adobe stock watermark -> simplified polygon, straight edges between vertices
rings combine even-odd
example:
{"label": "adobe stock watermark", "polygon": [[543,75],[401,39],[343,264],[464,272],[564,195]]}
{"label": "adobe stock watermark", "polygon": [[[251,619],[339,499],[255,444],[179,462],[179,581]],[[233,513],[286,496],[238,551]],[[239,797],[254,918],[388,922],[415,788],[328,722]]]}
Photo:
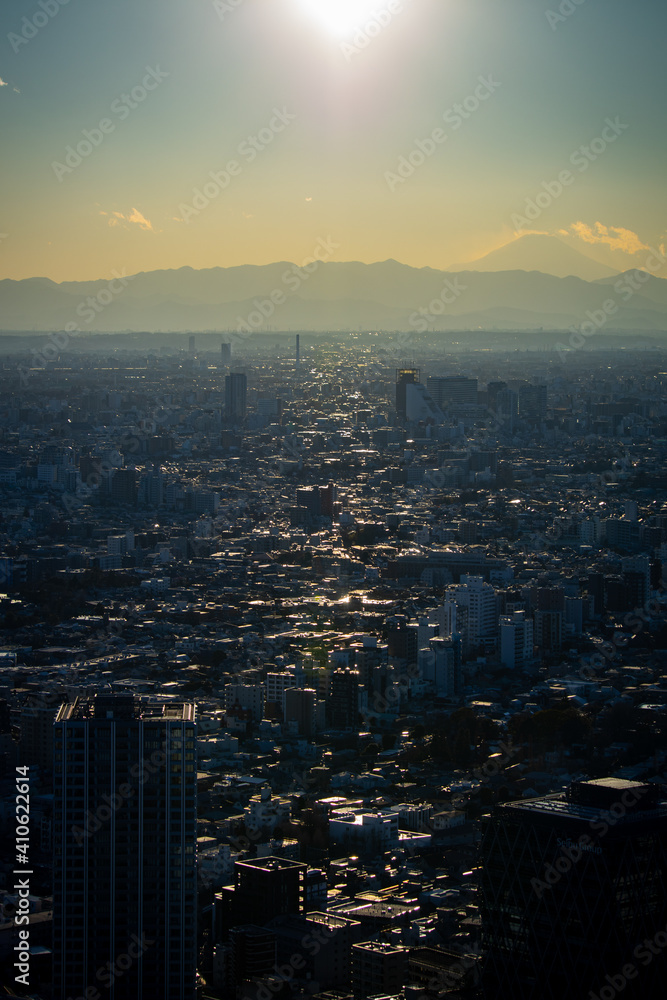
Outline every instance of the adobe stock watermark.
{"label": "adobe stock watermark", "polygon": [[28,44],[52,19],[56,17],[62,7],[68,4],[71,0],[38,0],[37,9],[30,15],[22,18],[20,35],[11,31],[7,37],[14,52],[18,53],[21,47]]}
{"label": "adobe stock watermark", "polygon": [[[499,747],[500,755],[491,757],[481,766],[476,768],[472,773],[472,777],[482,785],[489,782],[493,778],[499,775],[516,756],[520,752],[520,748],[500,742]],[[451,799],[452,806],[456,809],[463,809],[468,802],[465,795],[457,795]],[[479,793],[479,788],[470,789],[470,795]]]}
{"label": "adobe stock watermark", "polygon": [[272,290],[268,297],[263,299],[256,298],[253,303],[256,308],[245,317],[237,317],[237,335],[247,335],[260,329],[274,314],[277,309],[286,303],[289,297],[296,294],[304,283],[317,271],[322,263],[329,259],[341,247],[329,235],[326,240],[319,238],[311,256],[305,258],[300,265],[293,264],[291,268],[284,271],[281,277],[281,282],[284,288],[279,287]]}
{"label": "adobe stock watermark", "polygon": [[633,808],[647,791],[644,786],[626,789],[617,802],[613,803],[608,810],[600,812],[597,818],[590,820],[589,827],[596,839],[584,833],[575,842],[568,838],[557,838],[557,844],[561,849],[561,853],[554,863],[546,865],[542,879],[532,878],[529,884],[540,900],[546,891],[553,888],[582,858],[585,854],[602,855],[602,849],[598,843],[627,813],[629,809]]}
{"label": "adobe stock watermark", "polygon": [[216,10],[219,20],[223,22],[228,14],[233,12],[241,6],[246,0],[212,0],[214,9]]}
{"label": "adobe stock watermark", "polygon": [[[575,182],[577,175],[568,169],[563,169],[557,175],[555,179],[542,181],[541,190],[537,192],[533,198],[526,198],[522,214],[515,212],[511,214],[511,224],[517,234],[536,220]],[[581,145],[570,154],[569,161],[570,165],[576,168],[580,174],[586,172],[629,127],[617,117],[606,119],[600,135],[594,138],[586,145]]]}
{"label": "adobe stock watermark", "polygon": [[545,16],[552,30],[556,31],[559,25],[567,21],[587,0],[562,0],[557,10],[550,9],[545,12]]}
{"label": "adobe stock watermark", "polygon": [[[75,146],[69,145],[65,148],[64,162],[52,160],[51,167],[58,181],[62,183],[64,177],[72,173],[104,142],[105,138],[116,130],[117,122],[108,117],[104,117],[91,129],[85,128],[80,131],[83,137]],[[146,73],[141,82],[134,86],[129,93],[123,93],[110,104],[110,111],[119,121],[123,121],[146,100],[150,92],[155,91],[170,74],[160,69],[159,65],[154,68],[147,66]]]}
{"label": "adobe stock watermark", "polygon": [[[587,319],[578,326],[569,326],[570,335],[568,344],[558,343],[555,350],[562,362],[567,355],[584,347],[586,340],[601,330],[620,309],[617,299],[609,297],[602,302],[599,309],[587,310],[586,315]],[[629,302],[651,278],[651,274],[659,272],[667,263],[667,256],[655,248],[649,248],[651,252],[640,268],[625,273],[615,281],[613,286],[614,294],[624,304]]]}
{"label": "adobe stock watermark", "polygon": [[[405,184],[415,173],[449,138],[449,133],[440,127],[435,127],[427,138],[417,138],[410,152],[399,157],[395,171],[386,171],[384,177],[391,192],[395,191],[399,185]],[[468,119],[501,87],[501,83],[497,82],[490,76],[479,76],[476,88],[460,102],[453,105],[443,113],[442,118],[450,127],[452,132],[457,132]]]}
{"label": "adobe stock watermark", "polygon": [[[107,990],[111,989],[117,980],[122,978],[132,967],[137,959],[141,957],[149,948],[155,944],[155,940],[148,938],[143,931],[140,938],[135,933],[131,934],[127,950],[119,955],[112,961],[107,962],[96,970],[95,978],[102,987]],[[89,985],[82,997],[68,998],[68,1000],[101,1000],[102,994],[97,986]]]}
{"label": "adobe stock watermark", "polygon": [[[72,321],[66,324],[63,330],[50,333],[46,344],[40,348],[30,348],[33,359],[31,367],[20,363],[18,369],[22,385],[26,385],[33,367],[44,369],[48,363],[57,359],[63,351],[67,349],[72,338],[80,335],[83,331],[77,323]],[[95,295],[88,296],[78,304],[75,311],[78,317],[89,325],[124,291],[135,276],[126,275],[124,267],[121,272],[114,270],[112,279]]]}
{"label": "adobe stock watermark", "polygon": [[382,31],[391,24],[396,16],[404,12],[405,8],[403,0],[378,0],[376,8],[370,12],[366,20],[358,28],[350,42],[343,41],[340,45],[340,49],[348,65],[355,56],[363,52]]}
{"label": "adobe stock watermark", "polygon": [[447,307],[452,305],[468,290],[468,286],[462,283],[459,277],[446,278],[439,295],[432,300],[428,305],[420,307],[410,315],[409,320],[410,325],[417,333],[423,333],[429,331],[429,323],[434,323],[437,317],[445,314]]}
{"label": "adobe stock watermark", "polygon": [[[120,785],[113,795],[103,794],[103,801],[93,813],[89,810],[83,827],[76,825],[72,826],[71,831],[77,846],[81,846],[106,824],[123,805],[136,794],[136,786],[127,782]],[[153,751],[149,760],[133,764],[130,768],[130,776],[138,780],[138,785],[143,786],[153,774],[157,774],[167,759],[167,754],[163,751]]]}
{"label": "adobe stock watermark", "polygon": [[[245,166],[238,159],[230,159],[222,170],[209,172],[209,180],[204,183],[202,187],[193,189],[193,197],[190,204],[179,204],[180,220],[187,224],[201,213],[231,185],[233,178],[240,176]],[[245,160],[245,164],[250,164],[273,143],[277,135],[283,132],[298,117],[288,111],[287,107],[273,108],[273,115],[268,124],[253,135],[248,136],[237,146],[237,154]]]}
{"label": "adobe stock watermark", "polygon": [[[266,975],[259,981],[259,986],[253,993],[253,1000],[270,1000],[278,994],[282,993],[286,986],[294,979],[295,975],[306,969],[306,961],[302,952],[298,952],[291,955],[289,961],[282,966],[274,966],[274,975]],[[303,950],[309,957],[314,958],[337,935],[339,928],[327,926],[323,924],[311,933],[304,935],[300,943]],[[251,1000],[247,996],[242,1000]]]}
{"label": "adobe stock watermark", "polygon": [[[605,976],[606,984],[599,989],[597,993],[590,991],[587,1000],[612,1000],[624,991],[630,982],[638,978],[640,970],[634,963],[625,963],[615,974]],[[636,945],[632,953],[634,958],[638,960],[644,968],[649,967],[657,956],[661,955],[667,946],[667,926],[658,931],[652,938],[648,938]]]}

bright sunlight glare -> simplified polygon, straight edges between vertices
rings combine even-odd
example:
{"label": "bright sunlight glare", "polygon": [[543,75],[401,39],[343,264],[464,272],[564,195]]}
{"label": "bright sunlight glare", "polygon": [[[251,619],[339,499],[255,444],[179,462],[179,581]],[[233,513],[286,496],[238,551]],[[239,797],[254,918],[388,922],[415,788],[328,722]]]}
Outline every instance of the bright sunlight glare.
{"label": "bright sunlight glare", "polygon": [[365,25],[375,12],[383,9],[387,5],[381,0],[300,0],[302,7],[325,27],[329,33],[337,37],[345,37]]}

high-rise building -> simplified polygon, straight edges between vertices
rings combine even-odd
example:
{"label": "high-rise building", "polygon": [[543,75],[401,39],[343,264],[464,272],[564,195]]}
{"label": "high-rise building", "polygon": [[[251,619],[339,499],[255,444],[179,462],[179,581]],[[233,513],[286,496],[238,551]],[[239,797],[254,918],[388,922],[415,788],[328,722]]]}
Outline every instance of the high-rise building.
{"label": "high-rise building", "polygon": [[292,688],[284,691],[284,720],[286,724],[296,723],[299,734],[311,739],[314,735],[316,727],[317,705],[317,692],[310,688]]}
{"label": "high-rise building", "polygon": [[196,989],[196,714],[194,704],[140,703],[131,695],[100,695],[61,706],[54,724],[54,905],[53,958],[55,1000],[85,995],[90,986],[113,988],[112,995],[119,1000],[194,1000]]}
{"label": "high-rise building", "polygon": [[519,387],[518,400],[519,417],[523,420],[538,421],[546,419],[547,414],[547,385],[536,385],[526,384]]}
{"label": "high-rise building", "polygon": [[422,679],[430,684],[436,696],[444,698],[457,698],[462,692],[462,641],[460,635],[454,634],[448,639],[436,637],[430,640],[428,648],[420,649],[419,656],[419,663]]}
{"label": "high-rise building", "polygon": [[333,670],[331,677],[331,685],[329,705],[329,716],[332,726],[344,728],[356,726],[358,720],[360,683],[361,679],[359,671],[348,668]]}
{"label": "high-rise building", "polygon": [[621,992],[624,1000],[663,996],[667,961],[667,804],[661,801],[658,786],[612,778],[574,782],[565,793],[501,804],[483,822],[481,893],[482,942],[485,953],[485,995],[504,1000],[562,1000],[566,997],[609,1000]]}
{"label": "high-rise building", "polygon": [[468,620],[467,625],[469,642],[474,645],[480,644],[487,640],[493,640],[497,635],[498,630],[497,617],[497,600],[494,588],[481,577],[463,574],[461,577],[457,600],[468,608]]}
{"label": "high-rise building", "polygon": [[519,399],[518,395],[515,391],[508,388],[504,388],[498,390],[495,394],[495,405],[494,410],[499,421],[509,430],[513,429],[514,422],[518,415],[519,405]]}
{"label": "high-rise building", "polygon": [[561,650],[563,634],[563,612],[554,610],[537,610],[534,617],[534,643],[546,652]]}
{"label": "high-rise building", "polygon": [[478,379],[462,376],[430,376],[427,380],[428,392],[436,404],[442,409],[450,405],[459,405],[476,404],[478,397]]}
{"label": "high-rise building", "polygon": [[406,420],[406,386],[409,384],[416,384],[420,383],[420,369],[400,369],[396,371],[396,412],[399,419]]}
{"label": "high-rise building", "polygon": [[501,662],[505,666],[512,669],[521,669],[533,659],[533,621],[526,617],[525,610],[514,611],[511,615],[501,616],[499,621]]}
{"label": "high-rise building", "polygon": [[110,489],[112,501],[123,504],[136,505],[138,494],[138,474],[135,469],[125,468],[121,468],[114,471],[112,476]]}
{"label": "high-rise building", "polygon": [[379,941],[369,941],[353,945],[351,950],[352,970],[352,989],[356,997],[368,997],[375,994],[396,995],[402,990],[407,969],[408,949],[401,946]]}
{"label": "high-rise building", "polygon": [[232,354],[232,347],[231,343],[227,342],[221,342],[221,361],[224,366],[231,364]]}
{"label": "high-rise building", "polygon": [[233,423],[240,423],[245,419],[247,402],[247,377],[245,373],[231,373],[225,377],[225,417],[228,422]]}
{"label": "high-rise building", "polygon": [[246,924],[264,925],[275,917],[287,914],[300,914],[305,912],[305,879],[307,865],[277,857],[268,857],[235,862],[235,886],[224,886],[220,894],[216,894],[216,926],[219,937],[226,929]]}

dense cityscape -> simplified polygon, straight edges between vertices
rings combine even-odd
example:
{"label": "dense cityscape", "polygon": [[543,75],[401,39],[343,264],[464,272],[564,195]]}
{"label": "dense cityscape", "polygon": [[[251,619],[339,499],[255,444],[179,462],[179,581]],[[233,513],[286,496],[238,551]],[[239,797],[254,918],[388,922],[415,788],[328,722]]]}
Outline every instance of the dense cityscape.
{"label": "dense cityscape", "polygon": [[[667,352],[659,348],[573,351],[443,348],[434,338],[377,333],[302,335],[145,337],[125,348],[88,338],[49,362],[6,353],[0,377],[1,610],[0,741],[3,841],[0,892],[0,978],[23,996],[51,997],[431,1000],[435,998],[660,996],[665,974],[667,778],[667,501]],[[16,820],[17,768],[29,793],[30,868]]]}
{"label": "dense cityscape", "polygon": [[650,0],[272,0],[4,0],[0,12],[0,514],[0,996],[38,1000],[663,1000],[667,991],[667,241],[664,73],[667,3]]}

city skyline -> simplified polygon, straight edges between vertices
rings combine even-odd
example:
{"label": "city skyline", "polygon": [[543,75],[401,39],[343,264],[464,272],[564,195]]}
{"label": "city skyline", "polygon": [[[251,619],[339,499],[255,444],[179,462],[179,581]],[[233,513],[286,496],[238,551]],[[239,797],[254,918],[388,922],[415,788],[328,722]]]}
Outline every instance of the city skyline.
{"label": "city skyline", "polygon": [[0,161],[9,197],[0,216],[0,277],[45,276],[57,281],[98,279],[120,268],[128,273],[186,266],[201,268],[305,259],[317,239],[331,236],[339,245],[332,260],[381,261],[391,257],[416,267],[448,268],[481,257],[528,231],[549,233],[618,270],[641,265],[648,247],[665,245],[661,166],[665,143],[660,96],[661,46],[667,15],[658,3],[642,3],[629,12],[621,2],[569,4],[388,0],[354,4],[316,0],[217,0],[186,11],[173,0],[86,6],[47,0],[33,9],[13,0],[3,7],[4,52],[0,64],[0,112],[7,141]]}

